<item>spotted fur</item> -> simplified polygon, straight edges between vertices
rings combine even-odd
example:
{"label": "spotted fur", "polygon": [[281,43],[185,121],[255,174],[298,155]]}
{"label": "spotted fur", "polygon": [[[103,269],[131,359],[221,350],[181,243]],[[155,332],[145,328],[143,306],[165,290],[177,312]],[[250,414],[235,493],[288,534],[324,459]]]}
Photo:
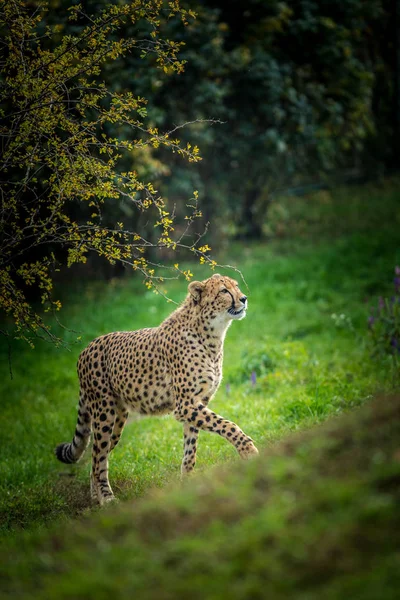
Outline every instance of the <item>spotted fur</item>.
{"label": "spotted fur", "polygon": [[245,318],[248,301],[233,279],[216,274],[202,282],[193,282],[189,284],[187,297],[180,307],[156,328],[148,328],[130,332],[117,332],[104,335],[92,341],[79,357],[78,372],[80,383],[80,396],[77,425],[72,442],[60,444],[56,449],[56,457],[64,463],[77,462],[84,452],[93,432],[92,470],[90,479],[92,500],[102,504],[114,498],[108,479],[108,455],[118,443],[130,410],[146,415],[161,414],[172,412],[177,420],[183,423],[184,441],[184,454],[181,470],[183,475],[191,472],[195,465],[199,430],[215,432],[233,444],[243,459],[258,454],[253,442],[236,424],[225,419],[210,410],[207,405],[217,390],[222,378],[223,345],[226,332],[232,320]]}

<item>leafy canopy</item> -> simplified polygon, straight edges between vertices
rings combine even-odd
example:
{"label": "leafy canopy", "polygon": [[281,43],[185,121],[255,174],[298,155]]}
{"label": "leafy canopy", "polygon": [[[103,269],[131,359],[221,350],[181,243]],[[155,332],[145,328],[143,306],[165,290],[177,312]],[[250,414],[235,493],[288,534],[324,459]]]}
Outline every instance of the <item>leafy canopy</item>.
{"label": "leafy canopy", "polygon": [[[128,3],[105,6],[98,16],[87,16],[79,4],[70,7],[67,27],[46,25],[47,5],[43,4],[32,14],[22,0],[1,3],[0,28],[4,42],[1,47],[0,58],[3,75],[0,91],[0,132],[2,139],[1,169],[4,174],[0,187],[1,198],[0,285],[0,306],[15,322],[15,335],[30,342],[36,336],[58,341],[30,300],[29,290],[38,290],[46,310],[60,310],[61,303],[52,297],[54,270],[61,260],[68,265],[85,262],[91,251],[113,263],[119,261],[144,275],[146,286],[156,289],[162,279],[159,266],[148,259],[148,250],[156,248],[176,249],[181,247],[200,256],[202,262],[210,261],[207,255],[208,247],[199,245],[200,235],[194,241],[186,242],[187,227],[200,215],[196,191],[183,228],[175,232],[174,217],[153,185],[139,177],[136,169],[152,149],[164,147],[192,162],[200,161],[198,148],[188,143],[183,144],[174,135],[175,131],[164,133],[146,123],[146,99],[128,91],[112,91],[102,79],[104,66],[134,51],[142,58],[150,57],[159,69],[168,74],[182,72],[185,61],[179,60],[178,53],[183,43],[161,38],[162,25],[174,19],[186,25],[195,15],[192,11],[181,8],[178,1],[134,0]],[[102,207],[113,203],[118,206],[122,201],[130,203],[139,213],[145,212],[156,233],[150,241],[142,232],[125,227],[121,219],[110,225],[102,216]],[[135,37],[122,37],[128,26],[139,34]],[[169,276],[177,276],[180,270],[177,262]],[[131,170],[123,170],[120,163],[133,165]],[[190,272],[181,271],[189,279]]]}

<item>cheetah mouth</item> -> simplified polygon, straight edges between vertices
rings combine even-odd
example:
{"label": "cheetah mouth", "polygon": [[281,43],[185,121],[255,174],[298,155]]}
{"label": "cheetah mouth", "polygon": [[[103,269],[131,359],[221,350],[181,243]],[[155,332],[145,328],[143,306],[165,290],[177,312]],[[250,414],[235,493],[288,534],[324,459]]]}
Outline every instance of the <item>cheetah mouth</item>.
{"label": "cheetah mouth", "polygon": [[239,318],[237,319],[243,318],[246,314],[246,306],[243,307],[237,310],[231,307],[232,308],[228,309],[228,313],[233,317],[231,318]]}

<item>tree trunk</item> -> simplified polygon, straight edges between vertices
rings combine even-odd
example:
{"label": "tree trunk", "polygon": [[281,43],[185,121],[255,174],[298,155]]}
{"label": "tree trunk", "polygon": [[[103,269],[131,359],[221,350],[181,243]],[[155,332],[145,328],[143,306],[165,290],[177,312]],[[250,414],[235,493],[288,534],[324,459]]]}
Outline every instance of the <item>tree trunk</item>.
{"label": "tree trunk", "polygon": [[400,166],[399,162],[400,158],[400,0],[392,0],[392,4],[393,48],[393,100],[392,104],[393,126],[393,165],[396,169]]}
{"label": "tree trunk", "polygon": [[260,190],[258,187],[253,187],[245,193],[244,201],[240,225],[240,237],[244,239],[261,239],[263,234],[262,231],[262,220],[257,213],[256,204]]}

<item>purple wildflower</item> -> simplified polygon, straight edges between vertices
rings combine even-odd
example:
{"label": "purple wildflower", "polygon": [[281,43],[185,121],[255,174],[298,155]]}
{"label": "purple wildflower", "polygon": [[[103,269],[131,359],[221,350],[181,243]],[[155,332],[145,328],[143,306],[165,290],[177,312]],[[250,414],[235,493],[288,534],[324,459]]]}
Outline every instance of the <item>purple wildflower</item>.
{"label": "purple wildflower", "polygon": [[256,372],[254,371],[252,371],[251,376],[251,382],[253,386],[256,384]]}
{"label": "purple wildflower", "polygon": [[398,266],[395,267],[395,272],[396,276],[400,276],[400,267]]}
{"label": "purple wildflower", "polygon": [[369,328],[372,328],[373,324],[374,324],[375,320],[374,316],[370,315],[368,319],[368,324]]}
{"label": "purple wildflower", "polygon": [[385,302],[383,297],[381,295],[378,300],[378,306],[380,311],[384,310],[385,306]]}

